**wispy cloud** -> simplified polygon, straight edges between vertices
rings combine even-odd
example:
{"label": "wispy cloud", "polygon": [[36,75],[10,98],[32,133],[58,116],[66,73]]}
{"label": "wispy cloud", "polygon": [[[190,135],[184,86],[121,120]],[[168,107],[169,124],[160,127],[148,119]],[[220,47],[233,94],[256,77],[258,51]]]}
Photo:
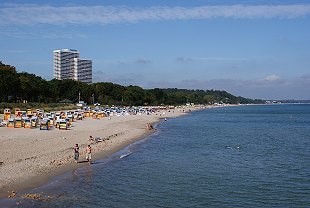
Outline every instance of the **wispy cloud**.
{"label": "wispy cloud", "polygon": [[45,5],[46,6],[38,5],[2,5],[0,12],[0,25],[8,25],[12,24],[19,25],[25,25],[46,24],[57,25],[76,24],[80,25],[91,24],[102,24],[127,23],[136,23],[142,21],[154,21],[177,20],[202,19],[225,18],[237,18],[244,19],[261,18],[265,19],[276,18],[296,18],[310,15],[310,4],[299,4],[297,5],[228,5],[192,7],[151,7],[145,8],[122,6],[58,6],[60,7]]}
{"label": "wispy cloud", "polygon": [[87,35],[84,34],[76,31],[65,31],[67,32],[51,30],[34,31],[30,29],[10,28],[1,28],[0,33],[0,38],[5,37],[15,38],[22,39],[38,39],[42,38],[49,39],[75,39],[79,38],[80,39],[87,38]]}
{"label": "wispy cloud", "polygon": [[185,62],[202,61],[247,61],[244,59],[237,58],[223,57],[177,57],[176,60],[176,62]]}
{"label": "wispy cloud", "polygon": [[130,65],[134,64],[143,65],[152,63],[152,60],[144,59],[146,58],[139,58],[135,60],[128,60],[130,59],[124,60],[126,59],[114,60],[104,60],[100,59],[94,60],[97,62],[95,63],[100,63],[106,65]]}
{"label": "wispy cloud", "polygon": [[141,80],[144,80],[145,78],[142,74],[134,73],[128,72],[130,73],[125,73],[117,74],[117,76],[115,76],[115,74],[108,73],[100,71],[94,71],[93,74],[93,82],[110,82],[119,84],[127,86],[128,85],[137,85],[141,86],[142,85]]}
{"label": "wispy cloud", "polygon": [[273,75],[269,75],[262,79],[257,81],[257,84],[261,84],[265,85],[268,84],[266,85],[271,84],[284,84],[285,82],[285,80],[280,77],[280,76],[272,74]]}
{"label": "wispy cloud", "polygon": [[86,38],[87,36],[83,34],[77,32],[65,33],[59,33],[61,32],[56,33],[42,34],[40,37],[39,34],[37,38],[42,37],[42,38],[51,39],[71,39],[82,38]]}
{"label": "wispy cloud", "polygon": [[309,86],[310,84],[310,74],[305,74],[301,76],[298,78],[296,85],[297,84],[303,84]]}
{"label": "wispy cloud", "polygon": [[134,62],[137,64],[147,64],[151,63],[151,60],[146,60],[148,59],[139,58],[141,59],[138,59]]}
{"label": "wispy cloud", "polygon": [[16,54],[29,53],[29,51],[20,49],[17,49],[3,50],[4,49],[0,50],[0,53],[3,53]]}
{"label": "wispy cloud", "polygon": [[191,62],[195,60],[193,58],[183,57],[179,57],[175,59],[177,60],[175,61],[180,62]]}

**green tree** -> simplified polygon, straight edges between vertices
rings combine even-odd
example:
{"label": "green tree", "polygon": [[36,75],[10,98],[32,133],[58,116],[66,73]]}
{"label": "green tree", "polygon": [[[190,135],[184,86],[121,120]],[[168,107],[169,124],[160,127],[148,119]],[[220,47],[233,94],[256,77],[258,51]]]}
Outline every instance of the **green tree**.
{"label": "green tree", "polygon": [[39,77],[34,74],[30,74],[26,72],[21,72],[23,73],[19,73],[20,88],[21,90],[20,96],[22,100],[26,100],[32,102],[39,102],[44,101],[46,95],[47,96],[48,96],[47,92],[48,90],[47,85],[47,81]]}
{"label": "green tree", "polygon": [[204,95],[203,99],[203,103],[206,104],[214,104],[216,100],[215,96],[213,95],[207,94],[209,95]]}
{"label": "green tree", "polygon": [[81,99],[89,104],[93,104],[94,100],[93,102],[93,94],[94,96],[93,90],[91,86],[85,83],[80,82],[76,82],[77,91],[75,91],[77,94],[74,96],[78,96],[78,92],[79,94],[80,92]]}
{"label": "green tree", "polygon": [[144,91],[141,87],[135,86],[128,86],[125,91],[124,94],[124,103],[127,105],[133,106],[134,105],[142,106],[144,103]]}
{"label": "green tree", "polygon": [[154,105],[160,105],[165,103],[167,99],[167,95],[162,89],[156,88],[154,89],[148,90],[152,95],[153,93],[154,98],[155,98],[153,102]]}
{"label": "green tree", "polygon": [[26,72],[18,73],[17,72],[14,66],[6,65],[0,61],[0,102],[19,102],[23,100],[27,100],[33,102],[43,102],[47,103],[58,102],[63,99],[69,99],[75,102],[78,102],[79,92],[82,100],[90,104],[94,102],[98,102],[102,104],[115,105],[181,105],[187,102],[193,102],[197,104],[212,104],[216,102],[221,103],[262,103],[265,101],[259,100],[253,100],[241,97],[237,97],[225,91],[215,90],[193,90],[172,88],[166,89],[154,88],[156,89],[144,89],[138,86],[129,86],[125,87],[118,84],[110,83],[112,82],[88,84],[72,80],[58,80],[54,79],[47,81],[38,76]]}
{"label": "green tree", "polygon": [[45,98],[45,102],[58,102],[62,99],[61,98],[59,87],[61,84],[62,80],[53,79],[49,81],[48,80],[47,85],[49,96],[46,96]]}
{"label": "green tree", "polygon": [[99,102],[100,103],[104,103],[104,96],[106,93],[106,89],[103,83],[96,83],[92,84],[92,85],[94,96],[95,101]]}
{"label": "green tree", "polygon": [[76,102],[78,101],[79,90],[77,86],[77,82],[73,80],[67,79],[65,80],[61,80],[61,82],[59,82],[58,88],[59,96],[60,100],[67,99],[69,99]]}
{"label": "green tree", "polygon": [[18,72],[17,74],[16,69],[14,66],[6,65],[1,62],[0,63],[0,101],[5,102],[12,100],[15,101],[17,100],[17,95],[20,90],[20,84],[18,76]]}

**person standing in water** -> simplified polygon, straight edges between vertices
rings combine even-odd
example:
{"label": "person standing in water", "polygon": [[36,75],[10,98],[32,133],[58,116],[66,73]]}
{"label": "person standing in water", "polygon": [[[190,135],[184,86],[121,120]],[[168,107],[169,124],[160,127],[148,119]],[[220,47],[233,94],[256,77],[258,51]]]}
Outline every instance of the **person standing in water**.
{"label": "person standing in water", "polygon": [[77,143],[74,148],[74,159],[76,163],[78,163],[79,155],[79,147]]}

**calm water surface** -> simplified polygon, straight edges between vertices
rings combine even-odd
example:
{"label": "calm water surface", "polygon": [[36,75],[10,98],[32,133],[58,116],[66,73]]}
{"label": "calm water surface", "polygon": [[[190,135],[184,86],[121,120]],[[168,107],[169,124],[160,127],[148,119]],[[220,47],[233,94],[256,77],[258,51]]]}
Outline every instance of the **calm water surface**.
{"label": "calm water surface", "polygon": [[132,145],[113,155],[109,159],[96,161],[93,165],[78,169],[53,179],[50,183],[27,192],[42,193],[43,197],[52,196],[51,200],[47,201],[28,200],[24,199],[4,200],[0,201],[0,205],[24,207],[114,207],[118,208],[127,207],[250,207],[310,207],[310,105],[303,105],[278,105],[248,106],[217,108],[194,112],[187,116],[167,120],[158,124],[156,133],[142,141]]}

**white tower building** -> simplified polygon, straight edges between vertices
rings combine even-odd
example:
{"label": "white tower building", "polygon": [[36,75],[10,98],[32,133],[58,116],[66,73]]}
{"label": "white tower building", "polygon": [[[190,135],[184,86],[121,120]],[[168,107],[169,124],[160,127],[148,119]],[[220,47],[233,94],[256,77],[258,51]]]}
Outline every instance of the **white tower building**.
{"label": "white tower building", "polygon": [[60,50],[55,50],[53,51],[54,57],[54,78],[60,80],[67,79],[71,79],[87,83],[92,83],[92,61],[90,60],[83,60],[79,58],[79,53],[77,50],[69,49],[62,49]]}

